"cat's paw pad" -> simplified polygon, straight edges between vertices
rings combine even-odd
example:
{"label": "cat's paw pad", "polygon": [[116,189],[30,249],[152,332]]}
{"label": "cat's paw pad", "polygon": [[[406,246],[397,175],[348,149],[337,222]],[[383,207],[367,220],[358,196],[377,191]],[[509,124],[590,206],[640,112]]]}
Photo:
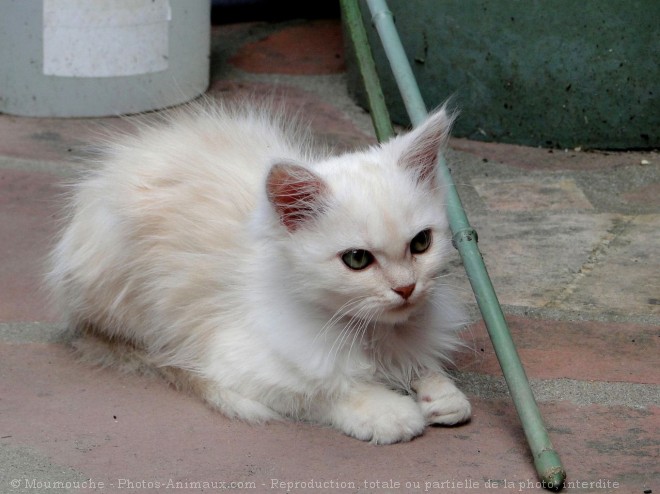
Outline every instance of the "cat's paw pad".
{"label": "cat's paw pad", "polygon": [[466,396],[449,381],[445,385],[438,389],[433,393],[424,393],[418,396],[418,403],[425,418],[427,424],[456,425],[468,421],[471,415],[471,406]]}
{"label": "cat's paw pad", "polygon": [[408,441],[422,433],[426,425],[426,421],[420,410],[419,406],[408,396],[402,396],[388,390],[386,396],[384,392],[376,399],[365,399],[353,400],[349,407],[344,408],[335,423],[347,434],[356,438],[376,444],[389,444]]}
{"label": "cat's paw pad", "polygon": [[[425,419],[414,402],[408,398],[405,402],[405,406],[401,403],[395,407],[387,409],[381,409],[377,411],[378,416],[374,418],[371,428],[371,435],[370,442],[377,444],[388,444],[408,441],[422,433],[426,425]],[[403,403],[403,399],[408,397],[401,397]]]}

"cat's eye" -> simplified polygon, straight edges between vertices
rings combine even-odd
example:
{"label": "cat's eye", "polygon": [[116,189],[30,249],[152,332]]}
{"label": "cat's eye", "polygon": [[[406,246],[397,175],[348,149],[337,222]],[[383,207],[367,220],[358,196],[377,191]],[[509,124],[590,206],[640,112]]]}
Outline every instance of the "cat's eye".
{"label": "cat's eye", "polygon": [[369,251],[361,249],[356,249],[347,251],[342,254],[341,258],[345,265],[351,269],[356,270],[360,270],[364,269],[370,265],[374,262],[374,257]]}
{"label": "cat's eye", "polygon": [[432,233],[430,229],[427,229],[420,232],[411,240],[410,245],[410,252],[413,254],[420,254],[425,252],[430,247],[432,240]]}

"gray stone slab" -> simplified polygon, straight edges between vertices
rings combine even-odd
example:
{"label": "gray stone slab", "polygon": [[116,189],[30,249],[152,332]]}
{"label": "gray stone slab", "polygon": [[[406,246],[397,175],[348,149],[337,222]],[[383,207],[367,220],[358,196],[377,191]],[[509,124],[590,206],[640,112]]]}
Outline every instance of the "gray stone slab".
{"label": "gray stone slab", "polygon": [[600,256],[584,267],[582,274],[573,281],[571,292],[560,305],[567,309],[578,309],[582,308],[610,312],[636,313],[660,315],[660,214],[630,217],[620,232],[607,241]]}
{"label": "gray stone slab", "polygon": [[[660,406],[660,386],[656,385],[630,383],[582,381],[570,379],[530,379],[530,385],[537,401],[541,403],[567,401],[579,406],[595,405],[618,406],[641,409]],[[474,373],[462,372],[454,375],[461,389],[473,396],[488,400],[509,398],[510,394],[505,381],[502,377]]]}
{"label": "gray stone slab", "polygon": [[[553,213],[538,213],[473,215],[471,221],[479,234],[479,246],[501,303],[514,306],[544,307],[551,303],[573,280],[591,254],[612,227],[616,215],[605,214]],[[454,274],[447,281],[464,291],[470,290],[464,275]]]}
{"label": "gray stone slab", "polygon": [[[591,318],[603,320],[623,320],[635,315],[652,324],[660,313],[660,215],[626,216],[610,214],[574,214],[568,213],[492,214],[472,216],[471,220],[479,234],[479,245],[500,302],[507,306],[541,308],[564,311],[574,314],[591,314]],[[474,301],[464,273],[457,268],[458,262],[453,261],[453,269],[444,281],[456,287],[468,302]]]}
{"label": "gray stone slab", "polygon": [[523,176],[510,179],[476,178],[471,182],[489,209],[493,211],[539,211],[579,209],[593,209],[593,207],[575,181],[571,178],[552,176],[530,177]]}
{"label": "gray stone slab", "polygon": [[4,443],[12,437],[8,435],[0,438],[0,483],[0,492],[28,492],[37,494],[54,493],[67,493],[79,491],[84,487],[90,487],[89,480],[82,474],[69,467],[54,463],[51,459],[28,447],[16,447]]}
{"label": "gray stone slab", "polygon": [[66,328],[64,324],[52,324],[35,322],[17,323],[0,323],[0,342],[11,343],[59,343],[68,341],[71,336],[70,331]]}

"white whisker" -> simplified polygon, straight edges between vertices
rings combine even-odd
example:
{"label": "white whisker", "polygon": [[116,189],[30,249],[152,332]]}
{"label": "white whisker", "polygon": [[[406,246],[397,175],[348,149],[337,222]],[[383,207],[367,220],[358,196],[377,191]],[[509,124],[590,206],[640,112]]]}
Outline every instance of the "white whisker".
{"label": "white whisker", "polygon": [[377,307],[373,307],[375,308],[370,308],[370,312],[368,313],[367,317],[363,318],[359,327],[357,331],[354,331],[353,335],[353,339],[349,348],[348,353],[349,356],[358,337],[359,336],[358,348],[362,347],[365,335],[372,321],[374,322],[374,326],[377,324],[378,318],[383,311]]}
{"label": "white whisker", "polygon": [[329,330],[333,326],[340,320],[346,316],[354,307],[362,302],[367,297],[358,297],[351,299],[338,308],[335,312],[330,318],[321,328],[313,340],[315,344],[319,337],[324,336]]}
{"label": "white whisker", "polygon": [[368,313],[369,308],[367,306],[363,306],[358,309],[357,313],[352,316],[348,322],[344,327],[335,340],[330,350],[331,353],[334,353],[334,358],[336,358],[340,350],[343,346],[348,337],[357,325],[359,325],[363,319],[362,316],[366,311]]}

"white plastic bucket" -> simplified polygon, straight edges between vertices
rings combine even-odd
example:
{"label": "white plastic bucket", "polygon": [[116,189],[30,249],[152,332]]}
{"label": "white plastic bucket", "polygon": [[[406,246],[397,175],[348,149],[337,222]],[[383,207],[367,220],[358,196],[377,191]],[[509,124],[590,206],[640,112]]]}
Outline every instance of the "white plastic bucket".
{"label": "white plastic bucket", "polygon": [[209,80],[210,20],[210,0],[0,0],[0,112],[26,116],[89,117],[137,113],[175,105],[192,99],[206,90]]}

